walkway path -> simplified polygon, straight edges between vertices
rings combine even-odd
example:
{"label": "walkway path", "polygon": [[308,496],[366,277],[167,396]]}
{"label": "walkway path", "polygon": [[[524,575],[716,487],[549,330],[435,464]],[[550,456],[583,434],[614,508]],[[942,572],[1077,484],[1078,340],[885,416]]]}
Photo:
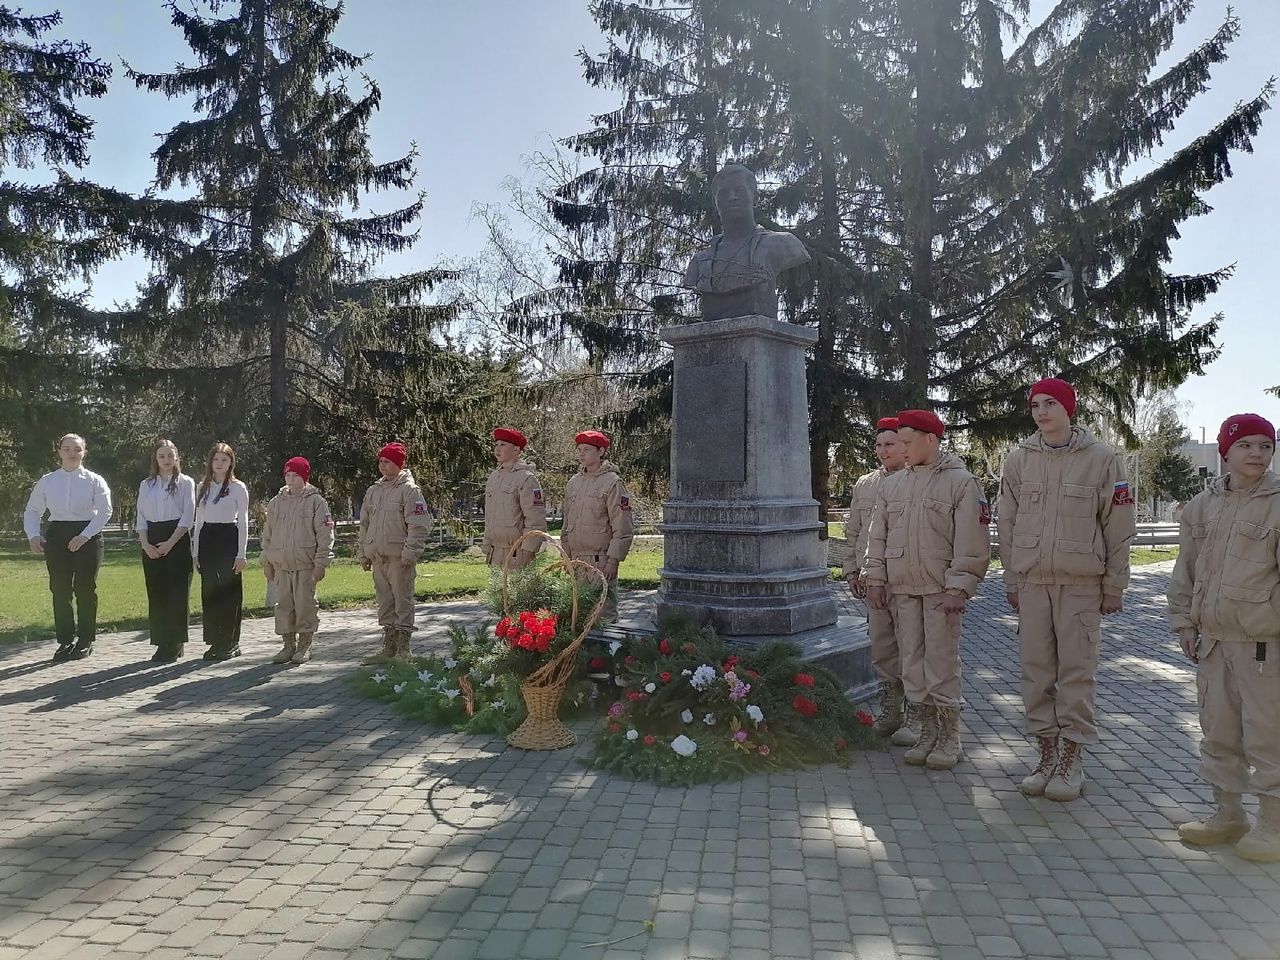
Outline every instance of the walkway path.
{"label": "walkway path", "polygon": [[[951,774],[928,774],[901,764],[898,752],[862,755],[850,770],[832,768],[693,789],[661,789],[584,769],[582,749],[543,754],[505,750],[501,741],[443,734],[400,722],[384,706],[356,697],[343,680],[376,639],[366,613],[329,614],[315,662],[300,668],[274,668],[268,622],[246,624],[245,657],[220,665],[191,660],[153,670],[145,640],[129,633],[101,639],[94,659],[53,666],[48,645],[0,649],[0,960],[13,957],[224,958],[692,958],[862,960],[1045,957],[1181,960],[1280,957],[1280,867],[1251,866],[1228,851],[1198,852],[1178,844],[1174,824],[1206,810],[1207,791],[1195,778],[1194,674],[1174,652],[1162,620],[1167,566],[1138,573],[1125,615],[1108,620],[1100,702],[1103,742],[1090,757],[1088,793],[1072,806],[1024,799],[1015,788],[1031,751],[1020,734],[1015,637],[997,579],[970,608],[966,640],[969,760]],[[473,603],[424,607],[439,639],[443,624],[476,615]]]}

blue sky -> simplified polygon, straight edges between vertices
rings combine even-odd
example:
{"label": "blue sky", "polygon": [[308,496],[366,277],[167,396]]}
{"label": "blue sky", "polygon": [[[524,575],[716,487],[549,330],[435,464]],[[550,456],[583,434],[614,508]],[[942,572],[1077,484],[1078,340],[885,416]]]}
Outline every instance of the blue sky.
{"label": "blue sky", "polygon": [[[480,226],[469,222],[473,204],[503,200],[502,180],[523,174],[523,159],[548,140],[587,129],[590,115],[613,107],[614,96],[590,89],[582,79],[576,50],[600,50],[604,44],[582,0],[350,0],[335,40],[353,52],[374,54],[365,69],[382,87],[384,105],[371,124],[374,156],[389,160],[419,143],[419,184],[428,194],[421,239],[413,251],[387,263],[391,269],[411,269],[477,253],[485,240]],[[1263,395],[1263,388],[1280,382],[1276,337],[1279,266],[1275,261],[1275,232],[1280,220],[1280,192],[1275,188],[1280,162],[1280,111],[1267,114],[1253,154],[1233,158],[1235,177],[1208,194],[1214,213],[1186,224],[1175,249],[1174,271],[1188,274],[1235,262],[1237,273],[1202,313],[1224,312],[1222,357],[1201,377],[1193,378],[1178,393],[1190,406],[1186,420],[1196,438],[1202,425],[1212,436],[1222,418],[1251,409],[1280,422],[1280,400]],[[138,92],[122,74],[121,59],[144,72],[161,72],[192,58],[159,0],[47,0],[65,14],[62,35],[84,40],[118,68],[107,98],[85,106],[98,122],[89,177],[126,190],[142,191],[152,178],[156,136],[184,118],[188,104]],[[1216,68],[1213,89],[1194,102],[1167,146],[1184,144],[1223,117],[1234,102],[1252,97],[1276,70],[1275,41],[1280,35],[1280,1],[1240,0],[1234,5],[1245,26],[1228,62]],[[1186,51],[1215,30],[1226,14],[1226,4],[1202,1],[1179,32],[1174,54]],[[129,297],[143,267],[134,259],[103,269],[93,294],[100,303]],[[375,197],[374,209],[386,209],[394,200]],[[43,11],[46,3],[27,2],[28,11]],[[1048,0],[1033,0],[1033,11],[1045,10]]]}

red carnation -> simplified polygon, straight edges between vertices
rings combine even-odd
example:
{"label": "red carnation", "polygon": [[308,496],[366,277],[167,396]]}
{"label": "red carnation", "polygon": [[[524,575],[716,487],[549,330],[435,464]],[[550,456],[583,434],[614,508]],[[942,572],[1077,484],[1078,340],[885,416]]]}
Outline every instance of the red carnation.
{"label": "red carnation", "polygon": [[736,655],[731,655],[726,658],[723,664],[723,669],[727,671],[735,668],[740,661],[740,657]]}
{"label": "red carnation", "polygon": [[620,732],[621,728],[619,724],[615,723],[611,723],[607,726],[610,733],[616,733]]}
{"label": "red carnation", "polygon": [[749,669],[745,669],[743,672],[752,679],[759,679],[760,675],[759,673],[753,670]]}
{"label": "red carnation", "polygon": [[629,655],[624,658],[624,663],[629,666],[634,665],[637,661],[636,657]]}
{"label": "red carnation", "polygon": [[797,695],[793,701],[793,706],[795,710],[803,716],[812,718],[817,715],[819,711],[818,705],[802,695]]}
{"label": "red carnation", "polygon": [[589,669],[600,669],[608,667],[608,659],[602,656],[591,657],[589,664]]}
{"label": "red carnation", "polygon": [[866,710],[858,710],[855,715],[856,718],[859,723],[864,726],[872,726],[875,721],[874,717]]}
{"label": "red carnation", "polygon": [[533,635],[527,631],[519,634],[515,641],[517,645],[525,649],[532,649],[534,641]]}
{"label": "red carnation", "polygon": [[672,673],[668,671],[663,671],[660,675],[660,679],[665,683],[670,683],[673,677]]}
{"label": "red carnation", "polygon": [[645,735],[643,739],[644,744],[650,746],[654,745],[656,742],[656,737],[653,735]]}
{"label": "red carnation", "polygon": [[645,693],[638,691],[629,691],[627,694],[627,699],[633,701],[637,701],[645,699]]}
{"label": "red carnation", "polygon": [[512,620],[508,617],[503,617],[495,627],[495,635],[501,638],[506,638],[510,633],[512,626]]}
{"label": "red carnation", "polygon": [[666,655],[671,655],[672,649],[669,639],[664,638],[659,641],[658,647],[661,654]]}
{"label": "red carnation", "polygon": [[811,675],[803,673],[798,673],[793,677],[793,682],[796,686],[813,687],[815,682],[814,677]]}

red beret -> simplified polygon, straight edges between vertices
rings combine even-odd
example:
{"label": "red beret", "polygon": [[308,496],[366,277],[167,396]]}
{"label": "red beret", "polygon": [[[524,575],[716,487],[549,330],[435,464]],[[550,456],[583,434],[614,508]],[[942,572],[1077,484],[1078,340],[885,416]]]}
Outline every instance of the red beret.
{"label": "red beret", "polygon": [[925,410],[913,409],[900,411],[897,416],[899,427],[908,427],[923,432],[932,433],[941,438],[945,432],[945,424],[934,412]]}
{"label": "red beret", "polygon": [[297,474],[307,481],[311,472],[311,467],[307,459],[299,456],[288,459],[284,465],[283,472],[286,473],[292,472]]}
{"label": "red beret", "polygon": [[510,428],[501,427],[493,430],[492,435],[493,439],[508,442],[522,449],[527,445],[527,439],[520,431]]}
{"label": "red beret", "polygon": [[876,430],[877,434],[886,431],[897,431],[899,427],[899,420],[895,417],[885,417],[879,419],[876,424]]}
{"label": "red beret", "polygon": [[1218,446],[1221,458],[1225,459],[1230,448],[1237,441],[1248,436],[1265,435],[1274,442],[1276,438],[1275,428],[1268,420],[1254,413],[1245,413],[1231,416],[1223,422],[1218,435]]}
{"label": "red beret", "polygon": [[1028,404],[1036,394],[1043,394],[1052,397],[1064,407],[1069,417],[1074,417],[1077,405],[1075,392],[1072,386],[1065,381],[1058,378],[1045,378],[1032,385],[1028,393]]}
{"label": "red beret", "polygon": [[383,446],[380,450],[378,454],[379,459],[385,459],[396,464],[398,467],[403,468],[407,459],[407,451],[404,445],[398,442],[392,442]]}
{"label": "red beret", "polygon": [[601,449],[607,449],[611,444],[610,438],[600,431],[590,430],[578,432],[575,437],[575,444],[580,444],[584,443],[593,445]]}

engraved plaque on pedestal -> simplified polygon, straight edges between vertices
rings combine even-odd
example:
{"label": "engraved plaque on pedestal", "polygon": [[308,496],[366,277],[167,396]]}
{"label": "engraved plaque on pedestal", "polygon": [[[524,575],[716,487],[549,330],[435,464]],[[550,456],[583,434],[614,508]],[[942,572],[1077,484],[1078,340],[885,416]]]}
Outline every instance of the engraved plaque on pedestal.
{"label": "engraved plaque on pedestal", "polygon": [[746,478],[747,394],[747,364],[741,361],[685,368],[676,380],[674,404],[683,427],[674,437],[676,482],[720,481],[742,483]]}

